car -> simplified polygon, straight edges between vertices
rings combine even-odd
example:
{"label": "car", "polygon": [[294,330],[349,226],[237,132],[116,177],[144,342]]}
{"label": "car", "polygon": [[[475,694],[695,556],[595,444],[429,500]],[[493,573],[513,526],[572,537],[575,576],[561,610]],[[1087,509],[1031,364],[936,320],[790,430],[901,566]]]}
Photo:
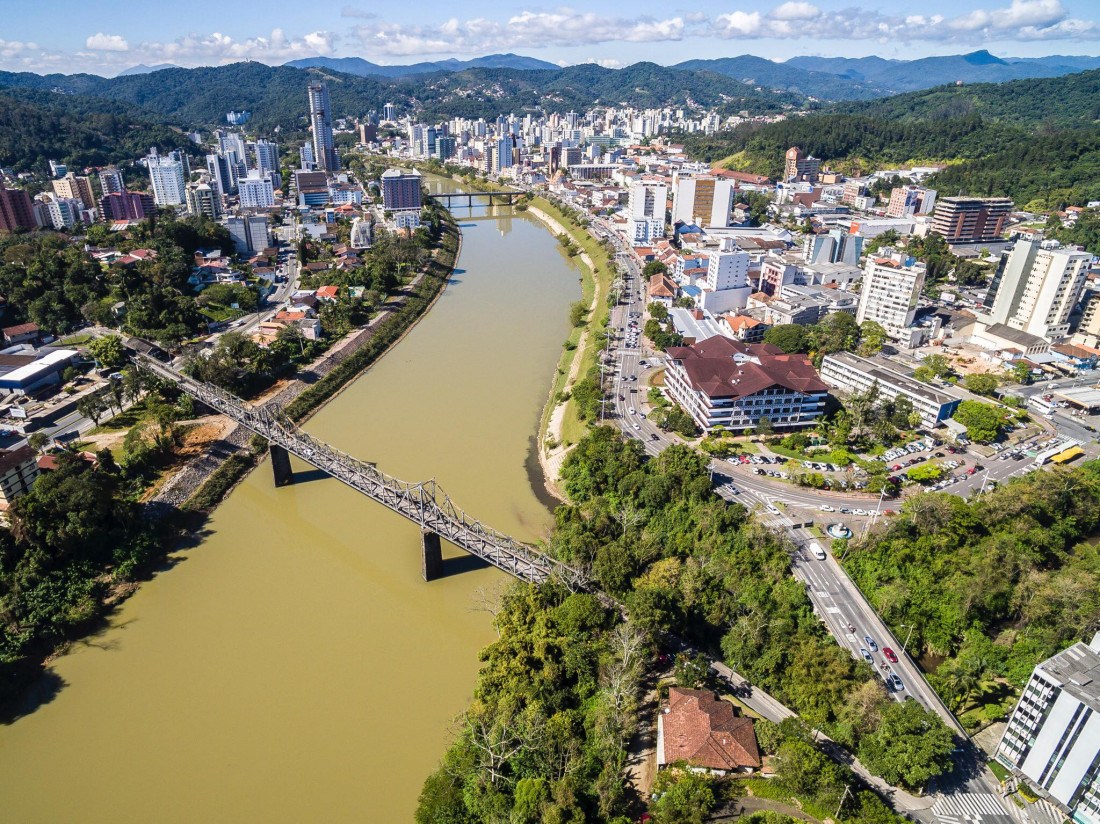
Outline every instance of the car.
{"label": "car", "polygon": [[636,414],[636,412],[635,408],[632,407],[628,409],[629,414],[634,415],[632,414]]}
{"label": "car", "polygon": [[738,460],[741,464],[746,465],[750,464],[749,456],[745,455],[738,456]]}
{"label": "car", "polygon": [[753,474],[760,475],[764,475],[765,472],[766,471],[757,467],[751,470]]}
{"label": "car", "polygon": [[899,676],[895,673],[891,673],[887,676],[886,681],[888,688],[895,692],[899,692],[904,691],[905,688],[903,683]]}
{"label": "car", "polygon": [[859,516],[865,516],[871,514],[866,510],[861,508],[857,508],[852,510],[852,514]]}
{"label": "car", "polygon": [[769,504],[766,508],[769,513],[776,515],[781,515],[782,513],[778,508],[771,504]]}
{"label": "car", "polygon": [[860,656],[869,664],[874,665],[874,659],[870,652],[866,649],[861,647],[859,651]]}
{"label": "car", "polygon": [[650,437],[652,441],[653,440],[659,440],[659,435],[656,433],[651,433]]}
{"label": "car", "polygon": [[841,514],[854,514],[852,510],[849,508],[841,508],[840,511]]}
{"label": "car", "polygon": [[883,647],[882,652],[883,656],[891,663],[898,663],[898,658],[896,654],[892,649],[888,647]]}
{"label": "car", "polygon": [[827,512],[834,512],[836,511],[835,507],[827,504],[820,505],[820,511]]}
{"label": "car", "polygon": [[933,457],[937,458],[941,458],[944,457],[944,453],[942,451],[938,451],[933,454]]}
{"label": "car", "polygon": [[874,639],[869,635],[865,635],[864,640],[867,645],[872,651],[876,651],[878,648],[876,643]]}
{"label": "car", "polygon": [[635,423],[633,426],[635,430],[640,430],[640,424]]}

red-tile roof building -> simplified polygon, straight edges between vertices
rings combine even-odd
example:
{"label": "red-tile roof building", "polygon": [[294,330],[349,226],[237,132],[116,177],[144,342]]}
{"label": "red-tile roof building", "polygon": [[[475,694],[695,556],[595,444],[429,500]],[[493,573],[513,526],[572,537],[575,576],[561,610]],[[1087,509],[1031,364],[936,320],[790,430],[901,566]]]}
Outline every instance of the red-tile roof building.
{"label": "red-tile roof building", "polygon": [[710,691],[670,687],[667,703],[658,719],[658,767],[684,761],[693,768],[723,773],[752,770],[762,766],[752,720],[737,714],[732,703],[720,700]]}
{"label": "red-tile roof building", "polygon": [[667,363],[666,388],[671,398],[681,405],[702,428],[709,430],[719,425],[733,431],[743,431],[757,427],[762,418],[767,418],[776,430],[790,430],[814,425],[824,412],[828,388],[806,356],[787,353],[768,343],[749,344],[721,336],[716,336],[688,346],[670,347],[666,352]]}

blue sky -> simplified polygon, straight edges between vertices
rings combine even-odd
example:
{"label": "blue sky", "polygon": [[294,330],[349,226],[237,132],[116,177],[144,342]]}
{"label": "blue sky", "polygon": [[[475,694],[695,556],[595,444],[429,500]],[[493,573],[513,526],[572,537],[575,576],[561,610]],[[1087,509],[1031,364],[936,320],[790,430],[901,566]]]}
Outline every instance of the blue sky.
{"label": "blue sky", "polygon": [[[19,14],[5,14],[0,36],[0,70],[73,73],[84,70],[108,76],[135,64],[217,65],[250,58],[273,64],[311,55],[359,56],[378,63],[400,63],[510,51],[564,64],[595,61],[613,67],[644,60],[670,64],[697,57],[710,58],[748,53],[779,60],[802,54],[911,58],[985,48],[1002,57],[1100,53],[1100,0],[756,0],[711,0],[695,7],[651,0],[612,3],[592,0],[573,6],[491,0],[458,3],[429,0],[408,4],[362,0],[284,3],[261,0],[146,0],[140,5],[100,0],[48,0],[19,4]],[[16,0],[0,0],[2,8]]]}

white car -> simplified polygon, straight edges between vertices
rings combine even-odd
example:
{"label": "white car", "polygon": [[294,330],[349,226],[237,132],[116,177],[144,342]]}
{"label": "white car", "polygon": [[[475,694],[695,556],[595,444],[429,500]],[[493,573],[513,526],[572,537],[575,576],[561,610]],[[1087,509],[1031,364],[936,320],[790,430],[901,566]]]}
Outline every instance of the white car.
{"label": "white car", "polygon": [[628,413],[632,415],[636,414],[636,412],[635,408],[631,407],[630,409],[629,407]]}
{"label": "white car", "polygon": [[820,505],[820,511],[827,512],[834,512],[836,511],[835,507],[827,504]]}
{"label": "white car", "polygon": [[766,508],[769,513],[776,515],[781,515],[781,511],[773,505],[769,504]]}

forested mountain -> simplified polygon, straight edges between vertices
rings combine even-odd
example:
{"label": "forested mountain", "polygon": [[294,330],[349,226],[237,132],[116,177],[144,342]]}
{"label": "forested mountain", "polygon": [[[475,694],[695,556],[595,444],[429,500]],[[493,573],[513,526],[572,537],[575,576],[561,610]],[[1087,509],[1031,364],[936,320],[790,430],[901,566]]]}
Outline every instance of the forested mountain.
{"label": "forested mountain", "polygon": [[768,89],[793,93],[825,100],[859,100],[880,97],[890,92],[887,88],[866,81],[839,77],[835,74],[801,68],[791,62],[779,63],[751,55],[741,55],[727,58],[690,60],[676,65],[675,68],[713,72]]}
{"label": "forested mountain", "polygon": [[454,59],[421,62],[407,65],[380,65],[358,57],[333,58],[320,56],[289,61],[283,65],[295,68],[323,68],[359,76],[401,77],[442,71],[455,72],[473,68],[503,68],[519,70],[559,70],[556,64],[534,58],[509,53],[488,55],[464,61]]}
{"label": "forested mountain", "polygon": [[838,110],[864,114],[886,119],[919,120],[936,120],[976,114],[988,120],[1019,125],[1041,124],[1062,126],[1091,124],[1100,121],[1100,69],[1053,78],[1019,80],[1005,83],[989,83],[959,86],[951,85],[860,103],[851,103],[839,106]]}
{"label": "forested mountain", "polygon": [[37,169],[45,173],[46,159],[63,160],[78,168],[131,160],[145,153],[153,144],[166,151],[178,147],[188,149],[196,148],[180,130],[151,120],[135,107],[122,103],[78,96],[66,96],[25,89],[0,90],[0,165],[22,171]]}
{"label": "forested mountain", "polygon": [[422,109],[425,117],[460,116],[474,117],[541,108],[547,111],[583,110],[598,104],[646,106],[683,105],[689,101],[726,110],[776,111],[801,103],[799,96],[758,91],[738,81],[714,73],[685,71],[643,62],[617,71],[588,63],[559,70],[471,69],[401,78],[363,77],[322,69],[299,69],[287,66],[271,67],[254,61],[213,68],[173,69],[108,79],[86,74],[66,76],[0,72],[0,87],[16,87],[98,97],[139,106],[175,124],[190,127],[223,123],[227,111],[245,109],[253,113],[252,127],[264,131],[279,126],[286,130],[305,122],[307,83],[322,79],[328,83],[335,116],[360,116],[391,101],[404,109]]}
{"label": "forested mountain", "polygon": [[876,56],[859,58],[794,57],[782,64],[788,68],[835,75],[851,83],[862,84],[879,89],[885,94],[921,90],[945,84],[999,83],[1018,79],[1056,77],[1085,70],[1100,68],[1100,57],[1081,57],[1057,56],[1038,58],[998,58],[983,49],[969,54],[928,57],[909,61],[884,59]]}
{"label": "forested mountain", "polygon": [[714,135],[683,135],[684,148],[691,156],[730,167],[775,176],[781,174],[784,150],[793,145],[828,162],[833,167],[856,175],[876,168],[935,162],[952,162],[945,170],[932,178],[929,184],[951,194],[1004,195],[1034,209],[1052,209],[1100,198],[1100,69],[1058,78],[959,87],[949,86],[863,103],[840,104],[829,112],[816,113],[762,126],[750,125]]}

